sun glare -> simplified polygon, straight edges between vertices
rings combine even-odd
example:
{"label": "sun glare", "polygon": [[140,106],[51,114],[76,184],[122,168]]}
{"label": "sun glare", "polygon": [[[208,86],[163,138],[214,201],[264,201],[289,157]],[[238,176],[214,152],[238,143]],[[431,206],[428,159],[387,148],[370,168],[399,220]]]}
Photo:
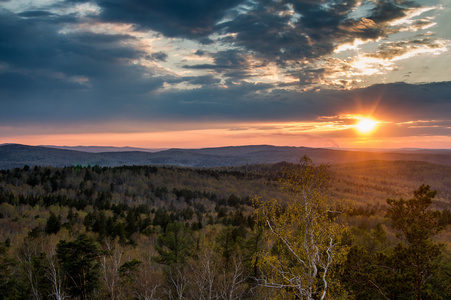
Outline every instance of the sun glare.
{"label": "sun glare", "polygon": [[373,131],[376,127],[378,123],[378,122],[372,119],[367,118],[363,118],[359,120],[355,126],[356,130],[360,132],[361,133],[369,133]]}

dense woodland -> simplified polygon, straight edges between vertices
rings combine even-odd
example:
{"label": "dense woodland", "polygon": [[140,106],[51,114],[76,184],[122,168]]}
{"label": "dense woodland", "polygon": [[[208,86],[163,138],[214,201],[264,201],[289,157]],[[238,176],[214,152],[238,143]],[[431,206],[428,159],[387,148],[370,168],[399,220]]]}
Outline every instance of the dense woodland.
{"label": "dense woodland", "polygon": [[253,165],[229,168],[188,168],[156,166],[127,166],[119,167],[77,166],[60,168],[31,166],[0,171],[0,299],[307,299],[451,299],[451,167],[421,162],[381,161],[315,166],[307,157],[298,164]]}

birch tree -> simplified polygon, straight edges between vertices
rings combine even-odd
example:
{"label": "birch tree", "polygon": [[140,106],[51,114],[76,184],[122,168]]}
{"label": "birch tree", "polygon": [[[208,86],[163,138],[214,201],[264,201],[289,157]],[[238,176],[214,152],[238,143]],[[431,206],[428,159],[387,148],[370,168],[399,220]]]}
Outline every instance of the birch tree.
{"label": "birch tree", "polygon": [[49,288],[50,286],[50,294],[49,296],[56,300],[63,300],[69,298],[65,291],[64,286],[63,273],[57,259],[55,255],[54,255],[47,258],[48,262],[48,265],[46,269],[46,277],[50,283]]}
{"label": "birch tree", "polygon": [[339,242],[339,237],[345,228],[333,220],[338,212],[335,204],[326,196],[327,186],[330,177],[326,165],[314,166],[310,158],[304,157],[296,168],[285,170],[281,183],[289,199],[285,202],[279,200],[259,201],[258,218],[260,225],[268,229],[267,239],[268,249],[261,252],[258,260],[262,273],[258,280],[259,284],[265,287],[277,289],[276,294],[283,297],[288,297],[292,295],[299,299],[325,299],[331,284],[331,269],[338,258],[342,256],[343,248]]}
{"label": "birch tree", "polygon": [[110,300],[121,299],[119,270],[124,260],[123,257],[124,251],[118,242],[118,237],[114,240],[110,240],[106,239],[104,242],[104,246],[106,249],[108,255],[101,256],[100,262],[102,273],[102,281],[105,288],[108,293]]}

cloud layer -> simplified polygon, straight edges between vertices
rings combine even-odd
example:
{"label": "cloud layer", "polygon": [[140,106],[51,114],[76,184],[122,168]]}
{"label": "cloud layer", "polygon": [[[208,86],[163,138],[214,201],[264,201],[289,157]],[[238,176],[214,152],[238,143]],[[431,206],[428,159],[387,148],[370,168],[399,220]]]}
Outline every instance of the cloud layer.
{"label": "cloud layer", "polygon": [[[404,122],[423,122],[424,127],[408,127],[429,134],[450,135],[451,83],[449,39],[441,21],[450,13],[451,6],[447,1],[337,0],[226,0],[222,1],[144,0],[32,0],[0,0],[0,126],[12,134],[27,126],[56,126],[64,123],[86,129],[86,123],[95,127],[103,124],[135,122],[141,124],[200,122],[207,124],[218,122],[232,124],[239,122],[317,122],[323,118],[366,114],[398,124],[414,124]],[[442,82],[425,82],[424,73],[438,79]],[[425,125],[425,120],[435,120],[434,124]]]}

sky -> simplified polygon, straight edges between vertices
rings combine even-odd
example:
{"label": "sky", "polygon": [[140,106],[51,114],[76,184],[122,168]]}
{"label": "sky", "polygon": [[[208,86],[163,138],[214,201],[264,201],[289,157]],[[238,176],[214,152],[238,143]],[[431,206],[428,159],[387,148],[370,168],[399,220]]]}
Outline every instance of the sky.
{"label": "sky", "polygon": [[[66,145],[126,146],[150,148],[191,148],[267,144],[285,146],[352,148],[451,148],[451,0],[408,1],[400,0],[160,0],[0,0],[0,143],[18,143],[32,145]],[[365,133],[358,130],[356,124],[366,117],[378,122],[375,129]]]}

